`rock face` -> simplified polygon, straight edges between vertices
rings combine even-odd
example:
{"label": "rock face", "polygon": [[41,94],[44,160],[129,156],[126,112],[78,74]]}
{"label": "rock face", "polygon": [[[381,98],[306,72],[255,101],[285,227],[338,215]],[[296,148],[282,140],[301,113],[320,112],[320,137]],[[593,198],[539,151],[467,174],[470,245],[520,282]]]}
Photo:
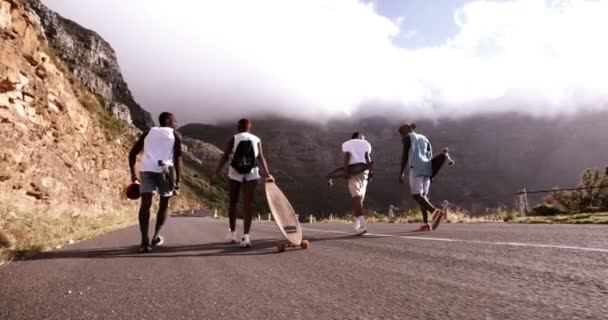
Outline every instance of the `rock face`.
{"label": "rock face", "polygon": [[[126,200],[123,189],[129,180],[127,155],[138,131],[133,126],[118,120],[131,121],[142,129],[152,124],[151,117],[134,102],[121,76],[112,51],[108,44],[96,35],[44,9],[37,1],[15,0],[0,0],[0,137],[0,203],[9,204],[17,209],[52,214],[73,214],[97,215],[109,212],[135,212],[139,202]],[[206,208],[205,197],[197,187],[204,186],[207,194],[221,194],[220,190],[210,186],[200,177],[195,183],[185,180],[184,195],[172,200],[172,208]],[[201,157],[208,148],[198,142],[193,150]],[[198,163],[204,163],[189,152],[189,159]],[[54,39],[52,48],[47,39]],[[218,196],[218,203],[225,202]],[[41,25],[45,25],[46,36]]]}
{"label": "rock face", "polygon": [[149,113],[140,107],[135,101],[127,85],[122,76],[114,51],[110,45],[94,31],[88,30],[74,22],[64,18],[47,8],[38,0],[28,0],[31,7],[40,18],[44,34],[51,46],[62,60],[66,63],[70,71],[92,92],[102,98],[104,107],[121,120],[132,124],[143,130],[155,125]]}
{"label": "rock face", "polygon": [[45,208],[57,213],[78,211],[90,214],[100,214],[109,210],[120,210],[133,207],[136,203],[127,201],[121,195],[122,182],[129,181],[124,164],[129,141],[133,139],[122,132],[109,130],[107,124],[114,120],[102,118],[102,107],[94,95],[87,91],[54,54],[41,32],[39,21],[26,2],[18,0],[0,0],[0,35],[2,46],[0,53],[0,153],[0,201],[9,201],[15,205]]}
{"label": "rock face", "polygon": [[184,149],[186,157],[198,164],[202,168],[201,173],[206,175],[210,175],[214,172],[217,165],[223,153],[219,148],[214,145],[207,143],[194,139],[188,137],[184,137]]}

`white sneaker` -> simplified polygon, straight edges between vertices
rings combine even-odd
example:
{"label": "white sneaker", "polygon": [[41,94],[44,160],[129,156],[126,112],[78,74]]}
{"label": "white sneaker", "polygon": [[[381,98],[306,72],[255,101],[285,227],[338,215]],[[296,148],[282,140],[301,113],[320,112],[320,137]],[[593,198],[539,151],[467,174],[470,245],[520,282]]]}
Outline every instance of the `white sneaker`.
{"label": "white sneaker", "polygon": [[152,246],[159,246],[163,244],[164,242],[164,237],[163,237],[159,235],[153,239],[151,243]]}
{"label": "white sneaker", "polygon": [[226,243],[231,244],[237,243],[236,232],[229,231],[229,232],[225,239]]}
{"label": "white sneaker", "polygon": [[244,234],[241,239],[240,246],[244,248],[250,248],[251,246],[250,238],[248,234]]}
{"label": "white sneaker", "polygon": [[368,232],[367,231],[367,230],[365,226],[363,226],[361,227],[355,231],[355,234],[358,235],[362,235]]}
{"label": "white sneaker", "polygon": [[365,223],[365,220],[363,216],[361,216],[357,218],[356,226],[355,231],[356,236],[357,235],[362,235],[366,233],[367,231]]}

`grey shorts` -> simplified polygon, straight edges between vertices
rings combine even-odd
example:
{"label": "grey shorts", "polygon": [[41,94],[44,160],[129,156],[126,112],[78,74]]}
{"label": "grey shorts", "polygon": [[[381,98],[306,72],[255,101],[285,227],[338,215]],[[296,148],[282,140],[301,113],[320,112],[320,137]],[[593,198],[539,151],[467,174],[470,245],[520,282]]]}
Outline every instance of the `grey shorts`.
{"label": "grey shorts", "polygon": [[141,193],[151,193],[158,192],[161,197],[171,197],[174,193],[175,181],[172,174],[166,174],[154,172],[140,172]]}

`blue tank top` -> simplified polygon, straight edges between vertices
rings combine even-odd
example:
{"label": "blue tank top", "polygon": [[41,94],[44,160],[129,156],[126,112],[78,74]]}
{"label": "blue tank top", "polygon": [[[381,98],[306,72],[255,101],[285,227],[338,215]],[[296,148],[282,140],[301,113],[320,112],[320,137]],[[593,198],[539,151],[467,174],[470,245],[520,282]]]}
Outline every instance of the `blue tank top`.
{"label": "blue tank top", "polygon": [[415,133],[408,134],[411,143],[410,146],[408,159],[410,171],[412,171],[415,176],[421,176],[432,177],[432,149],[431,145],[429,141],[425,136]]}

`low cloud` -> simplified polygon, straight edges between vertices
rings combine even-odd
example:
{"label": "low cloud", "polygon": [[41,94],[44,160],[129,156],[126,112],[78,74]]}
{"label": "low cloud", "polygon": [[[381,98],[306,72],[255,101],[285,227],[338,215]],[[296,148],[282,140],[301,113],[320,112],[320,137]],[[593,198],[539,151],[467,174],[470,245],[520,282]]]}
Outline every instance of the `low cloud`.
{"label": "low cloud", "polygon": [[373,3],[353,0],[275,0],[255,1],[219,0],[215,1],[159,0],[47,0],[46,4],[72,19],[97,31],[115,47],[126,78],[137,100],[150,111],[173,110],[185,122],[212,122],[261,113],[321,120],[341,115],[413,116],[417,118],[454,117],[498,111],[512,111],[538,115],[570,114],[582,110],[608,109],[608,45],[604,34],[608,27],[608,1],[564,1],[527,0],[515,1],[477,1],[466,4],[453,14],[458,29],[453,37],[438,45],[414,49],[402,48],[395,44],[395,39],[416,36],[415,26],[408,25],[407,17],[415,12],[403,12],[404,18],[392,20],[378,13]]}

